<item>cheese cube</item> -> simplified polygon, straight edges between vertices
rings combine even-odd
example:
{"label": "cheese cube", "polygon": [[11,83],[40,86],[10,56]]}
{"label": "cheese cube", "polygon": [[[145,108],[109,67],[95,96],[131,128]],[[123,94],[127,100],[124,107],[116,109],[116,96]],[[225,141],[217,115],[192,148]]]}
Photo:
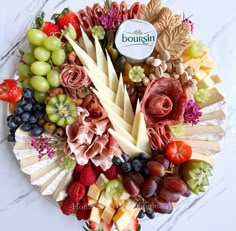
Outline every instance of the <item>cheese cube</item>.
{"label": "cheese cube", "polygon": [[197,71],[199,70],[201,65],[202,59],[203,58],[192,58],[190,59],[185,62],[184,63],[185,67],[191,66],[191,68],[192,66],[194,70]]}
{"label": "cheese cube", "polygon": [[119,197],[120,198],[113,199],[113,204],[114,208],[118,208],[121,207],[124,202],[124,200],[123,200]]}
{"label": "cheese cube", "polygon": [[114,215],[116,211],[114,208],[109,207],[105,207],[105,209],[104,209],[102,214],[101,217],[104,221],[108,224],[111,222]]}
{"label": "cheese cube", "polygon": [[193,78],[197,80],[198,81],[200,81],[207,76],[206,72],[202,70],[199,70],[195,72],[193,76]]}
{"label": "cheese cube", "polygon": [[100,195],[101,191],[96,184],[94,184],[90,186],[88,191],[87,196],[92,198],[93,199],[97,201]]}
{"label": "cheese cube", "polygon": [[97,185],[97,186],[101,191],[105,189],[106,185],[109,181],[109,179],[102,173],[101,173],[98,178],[95,184]]}
{"label": "cheese cube", "polygon": [[133,211],[132,216],[132,217],[137,218],[138,215],[140,211],[140,208],[137,208]]}
{"label": "cheese cube", "polygon": [[134,200],[130,199],[125,201],[123,206],[126,210],[131,211],[132,211],[136,208],[137,204]]}
{"label": "cheese cube", "polygon": [[105,207],[110,207],[111,201],[112,203],[112,199],[110,196],[110,198],[106,196],[106,192],[104,191],[103,191],[100,196],[100,197],[98,201],[98,203],[104,206]]}
{"label": "cheese cube", "polygon": [[197,86],[200,88],[210,88],[214,86],[214,81],[213,83],[212,79],[208,76],[206,77],[200,81],[198,82]]}
{"label": "cheese cube", "polygon": [[207,57],[206,57],[202,60],[201,67],[202,68],[206,68],[213,69],[214,67],[214,62]]}
{"label": "cheese cube", "polygon": [[212,81],[216,84],[223,82],[222,81],[221,76],[217,74],[216,74],[214,75],[213,75],[210,77]]}
{"label": "cheese cube", "polygon": [[125,190],[124,190],[121,195],[120,198],[122,200],[128,200],[130,198],[130,194]]}
{"label": "cheese cube", "polygon": [[125,229],[128,225],[130,222],[131,217],[130,216],[126,211],[125,209],[121,207],[117,212],[113,218],[113,220],[115,223],[118,230],[121,231]]}
{"label": "cheese cube", "polygon": [[90,197],[88,197],[88,204],[89,206],[94,205],[97,203],[97,200],[94,199]]}
{"label": "cheese cube", "polygon": [[96,207],[92,207],[90,214],[89,220],[96,223],[100,223],[101,219],[101,217],[103,210]]}

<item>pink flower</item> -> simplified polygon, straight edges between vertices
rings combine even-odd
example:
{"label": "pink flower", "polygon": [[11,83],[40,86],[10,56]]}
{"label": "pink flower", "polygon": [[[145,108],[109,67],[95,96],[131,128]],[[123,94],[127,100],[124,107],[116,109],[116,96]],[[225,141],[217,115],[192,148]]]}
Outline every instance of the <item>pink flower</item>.
{"label": "pink flower", "polygon": [[115,9],[111,9],[105,13],[101,15],[100,20],[101,23],[104,28],[104,29],[108,29],[115,28],[120,21],[121,21],[118,11],[118,9],[114,8]]}
{"label": "pink flower", "polygon": [[199,118],[202,114],[202,112],[200,112],[200,106],[195,102],[191,99],[190,99],[186,101],[184,105],[184,123],[192,123],[192,125],[194,125],[198,123],[199,122]]}

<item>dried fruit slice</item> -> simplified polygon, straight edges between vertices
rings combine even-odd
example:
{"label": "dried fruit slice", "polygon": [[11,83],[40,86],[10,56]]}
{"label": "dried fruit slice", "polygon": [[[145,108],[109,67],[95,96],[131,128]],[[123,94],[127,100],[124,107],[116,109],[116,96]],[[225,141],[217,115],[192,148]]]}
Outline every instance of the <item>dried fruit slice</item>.
{"label": "dried fruit slice", "polygon": [[182,164],[179,169],[179,172],[182,178],[188,186],[193,193],[198,194],[200,193],[198,192],[204,192],[205,190],[205,186],[208,186],[208,177],[212,175],[211,172],[212,167],[208,162],[201,160],[192,159]]}
{"label": "dried fruit slice", "polygon": [[78,115],[76,106],[73,100],[69,97],[63,94],[58,94],[50,99],[47,104],[46,107],[46,112],[48,116],[49,120],[55,123],[59,126],[64,127],[73,123],[76,119]]}

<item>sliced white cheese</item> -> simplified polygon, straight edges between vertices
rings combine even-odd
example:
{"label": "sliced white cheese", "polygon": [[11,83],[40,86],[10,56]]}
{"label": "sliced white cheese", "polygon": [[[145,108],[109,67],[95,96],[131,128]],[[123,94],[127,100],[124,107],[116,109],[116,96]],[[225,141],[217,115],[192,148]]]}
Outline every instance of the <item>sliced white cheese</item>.
{"label": "sliced white cheese", "polygon": [[214,158],[215,160],[214,156],[205,155],[200,153],[194,152],[193,151],[190,159],[195,159],[202,160],[207,162],[213,166],[214,164]]}
{"label": "sliced white cheese", "polygon": [[84,45],[87,53],[91,58],[92,59],[93,59],[95,63],[96,61],[96,52],[95,48],[93,44],[87,35],[84,31],[82,27],[81,28],[82,36]]}
{"label": "sliced white cheese", "polygon": [[101,70],[107,75],[108,75],[108,71],[107,62],[106,58],[101,46],[97,37],[95,37],[95,45],[96,53],[97,67]]}
{"label": "sliced white cheese", "polygon": [[[110,128],[109,130],[108,128],[109,133],[115,138],[121,148],[124,152],[129,154],[131,157],[132,158],[137,156],[140,152],[144,152],[145,151],[139,148],[135,145],[126,140],[123,136],[117,133],[117,132]],[[149,154],[148,152],[147,154]]]}
{"label": "sliced white cheese", "polygon": [[120,76],[118,86],[117,92],[116,96],[115,103],[122,108],[124,107],[124,89],[123,78],[121,74]]}
{"label": "sliced white cheese", "polygon": [[117,92],[118,86],[118,77],[115,70],[114,65],[113,65],[109,54],[106,49],[107,64],[108,70],[109,87],[113,92]]}
{"label": "sliced white cheese", "polygon": [[84,68],[84,69],[88,75],[98,91],[101,92],[103,92],[101,93],[105,95],[104,96],[113,101],[115,100],[116,96],[114,92],[105,84],[102,83],[98,75],[95,74],[85,67]]}
{"label": "sliced white cheese", "polygon": [[130,99],[130,98],[126,89],[126,87],[125,85],[124,92],[124,108],[123,113],[124,111],[123,117],[126,122],[130,124],[133,124],[134,120],[134,114]]}
{"label": "sliced white cheese", "polygon": [[105,73],[97,67],[92,58],[77,44],[72,40],[69,36],[65,35],[66,38],[69,42],[76,53],[78,57],[84,66],[88,68],[98,79],[99,77],[99,81],[105,84],[106,85],[108,85],[108,79]]}
{"label": "sliced white cheese", "polygon": [[204,114],[200,117],[200,122],[212,120],[216,119],[214,120],[220,120],[218,121],[226,119],[225,118],[225,113],[221,110],[216,110],[218,111],[211,112]]}
{"label": "sliced white cheese", "polygon": [[132,126],[132,131],[131,133],[134,138],[137,139],[139,124],[140,116],[140,112],[139,114],[140,110],[140,104],[138,99],[136,109],[134,117],[133,128]]}
{"label": "sliced white cheese", "polygon": [[27,157],[25,158],[20,160],[20,165],[22,169],[28,167],[26,166],[32,165],[38,162],[49,158],[47,155],[44,155],[41,159],[40,161],[38,155],[36,155],[34,156]]}
{"label": "sliced white cheese", "polygon": [[223,128],[221,126],[217,125],[196,125],[192,126],[184,126],[184,136],[189,136],[196,135],[201,134],[199,135],[209,134],[221,136],[224,136],[225,133]]}
{"label": "sliced white cheese", "polygon": [[13,148],[13,151],[18,161],[19,160],[24,159],[24,158],[33,156],[37,156],[39,155],[37,151],[32,147],[30,143],[24,143],[19,142],[15,143],[15,144]]}

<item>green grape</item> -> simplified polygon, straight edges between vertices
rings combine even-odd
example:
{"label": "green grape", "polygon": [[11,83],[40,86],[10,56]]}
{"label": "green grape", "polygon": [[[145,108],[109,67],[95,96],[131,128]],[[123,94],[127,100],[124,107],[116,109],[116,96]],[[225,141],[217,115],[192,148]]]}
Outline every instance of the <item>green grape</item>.
{"label": "green grape", "polygon": [[24,89],[25,88],[29,88],[33,90],[32,85],[31,87],[30,80],[32,78],[26,78],[27,79],[23,80],[22,84]]}
{"label": "green grape", "polygon": [[39,47],[35,48],[34,52],[34,56],[37,60],[42,61],[47,61],[50,57],[50,51],[43,47]]}
{"label": "green grape", "polygon": [[124,190],[122,183],[118,180],[116,179],[112,179],[114,180],[110,180],[107,184],[106,187],[106,196],[109,198],[115,197],[113,198],[115,198],[120,196]]}
{"label": "green grape", "polygon": [[33,63],[32,64],[30,68],[33,74],[43,76],[47,74],[51,69],[51,67],[47,62],[41,61],[37,61]]}
{"label": "green grape", "polygon": [[60,85],[60,75],[58,71],[54,70],[50,70],[47,75],[47,80],[50,86],[53,87],[59,87]]}
{"label": "green grape", "polygon": [[24,63],[30,65],[34,62],[36,61],[34,57],[34,56],[33,52],[28,52],[23,55],[23,59]]}
{"label": "green grape", "polygon": [[34,94],[33,92],[35,100],[39,103],[42,104],[44,103],[48,95],[48,93],[46,92],[41,92],[34,90]]}
{"label": "green grape", "polygon": [[46,92],[48,91],[50,87],[48,81],[46,80],[47,79],[41,76],[36,75],[34,76],[30,79],[30,83],[34,90],[41,92]]}
{"label": "green grape", "polygon": [[29,43],[30,51],[31,49],[32,53],[37,46],[31,43]]}
{"label": "green grape", "polygon": [[45,34],[40,30],[32,28],[31,30],[30,28],[27,32],[26,36],[30,43],[32,43],[34,45],[38,46],[42,46],[43,44],[44,39],[47,37],[46,34]]}
{"label": "green grape", "polygon": [[52,36],[48,37],[44,40],[44,47],[51,51],[59,50],[61,48],[62,44],[61,40],[59,38]]}
{"label": "green grape", "polygon": [[184,54],[193,58],[195,58],[203,56],[205,51],[205,46],[203,42],[200,41],[196,41],[194,42],[185,50]]}
{"label": "green grape", "polygon": [[53,64],[58,65],[60,65],[64,63],[66,56],[65,51],[62,49],[58,49],[60,50],[53,51],[51,57]]}
{"label": "green grape", "polygon": [[92,34],[93,38],[97,37],[99,41],[100,40],[104,39],[106,33],[103,27],[101,26],[94,26],[92,29]]}
{"label": "green grape", "polygon": [[32,73],[29,65],[25,64],[19,64],[17,68],[17,72],[20,77],[24,77],[28,78],[33,75],[32,74]]}

